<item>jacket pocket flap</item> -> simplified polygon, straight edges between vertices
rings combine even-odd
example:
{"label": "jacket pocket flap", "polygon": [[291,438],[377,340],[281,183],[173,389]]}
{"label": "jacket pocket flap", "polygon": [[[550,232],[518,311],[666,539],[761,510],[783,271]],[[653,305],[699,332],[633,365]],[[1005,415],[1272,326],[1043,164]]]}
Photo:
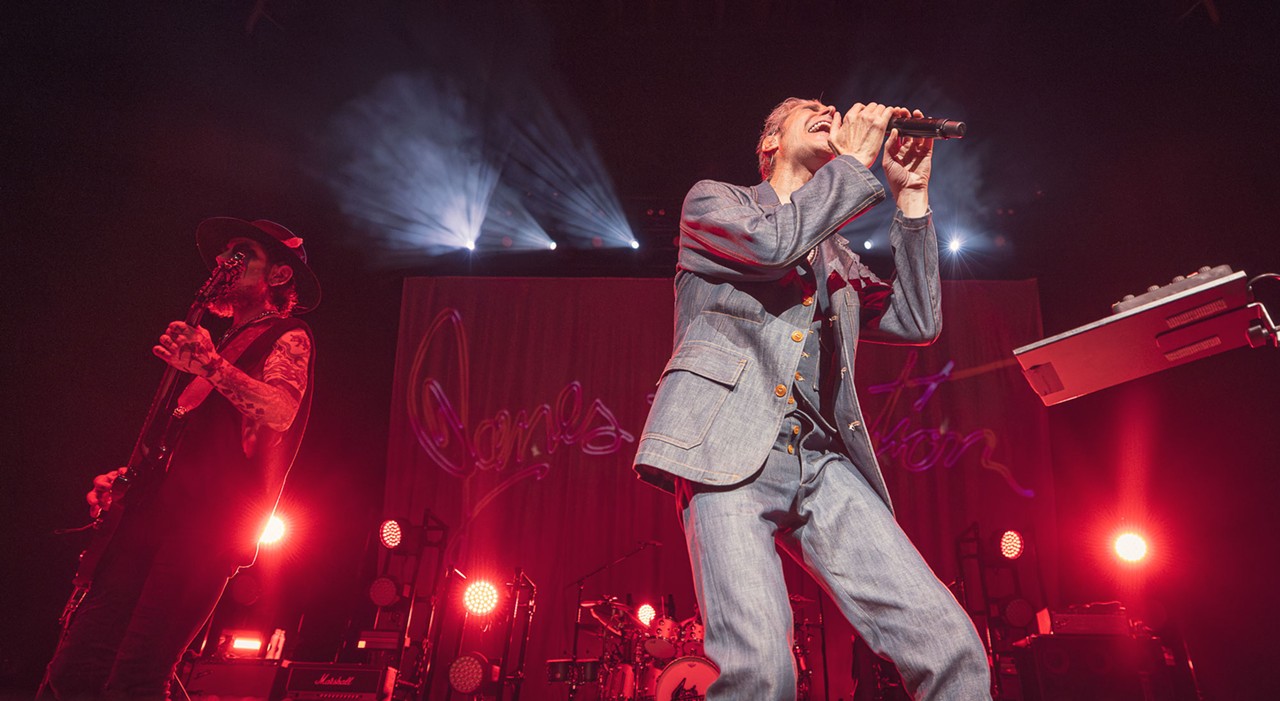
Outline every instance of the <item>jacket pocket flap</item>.
{"label": "jacket pocket flap", "polygon": [[680,370],[688,371],[718,383],[731,387],[735,386],[747,363],[747,358],[738,352],[703,342],[692,341],[682,344],[663,370],[664,376],[673,371]]}

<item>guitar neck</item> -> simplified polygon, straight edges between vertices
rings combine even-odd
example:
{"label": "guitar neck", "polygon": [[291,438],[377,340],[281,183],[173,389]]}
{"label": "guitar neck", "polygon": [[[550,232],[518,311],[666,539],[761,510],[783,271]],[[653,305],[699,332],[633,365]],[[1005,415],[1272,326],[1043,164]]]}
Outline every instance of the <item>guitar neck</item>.
{"label": "guitar neck", "polygon": [[[130,472],[135,478],[156,460],[163,460],[170,446],[156,445],[165,435],[176,404],[179,372],[176,368],[166,365],[165,371],[150,406],[141,431],[128,461]],[[197,299],[189,309],[184,321],[189,326],[198,326],[203,317],[205,309],[203,300]]]}

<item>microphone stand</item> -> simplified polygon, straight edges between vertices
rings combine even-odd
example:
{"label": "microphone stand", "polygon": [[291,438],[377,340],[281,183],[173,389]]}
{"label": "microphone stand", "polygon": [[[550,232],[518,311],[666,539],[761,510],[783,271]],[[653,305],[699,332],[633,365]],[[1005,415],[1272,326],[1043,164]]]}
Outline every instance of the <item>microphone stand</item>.
{"label": "microphone stand", "polygon": [[583,593],[586,580],[621,563],[653,545],[650,541],[643,541],[634,549],[611,562],[601,566],[571,582],[569,586],[577,585],[577,602],[571,650],[570,668],[571,672],[568,699],[571,701],[576,698],[578,686],[578,650],[580,630],[582,626]]}

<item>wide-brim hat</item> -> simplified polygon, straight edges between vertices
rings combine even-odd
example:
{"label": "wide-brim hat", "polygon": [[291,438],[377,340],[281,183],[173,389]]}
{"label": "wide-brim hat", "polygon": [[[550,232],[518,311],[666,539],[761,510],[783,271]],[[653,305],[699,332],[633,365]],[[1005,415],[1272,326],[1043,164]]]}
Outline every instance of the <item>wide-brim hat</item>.
{"label": "wide-brim hat", "polygon": [[235,238],[247,238],[257,241],[272,253],[274,258],[293,268],[297,302],[293,313],[303,313],[314,309],[320,301],[321,289],[318,280],[308,264],[302,239],[280,224],[264,219],[249,221],[231,217],[213,217],[203,221],[198,225],[196,233],[198,249],[205,264],[211,271],[217,264],[217,256],[224,251],[228,242]]}

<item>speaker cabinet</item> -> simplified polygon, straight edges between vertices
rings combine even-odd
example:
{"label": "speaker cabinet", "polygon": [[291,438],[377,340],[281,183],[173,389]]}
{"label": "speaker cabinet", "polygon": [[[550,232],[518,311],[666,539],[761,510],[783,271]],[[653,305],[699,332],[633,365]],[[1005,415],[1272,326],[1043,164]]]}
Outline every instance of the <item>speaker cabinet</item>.
{"label": "speaker cabinet", "polygon": [[1069,635],[1037,635],[1024,640],[1014,657],[1025,701],[1174,701],[1174,661],[1157,640],[1119,636]]}
{"label": "speaker cabinet", "polygon": [[[185,677],[180,677],[191,701],[271,701],[282,697],[283,691],[283,677],[279,660],[246,659],[196,659],[190,663]],[[174,698],[180,698],[175,691]]]}

